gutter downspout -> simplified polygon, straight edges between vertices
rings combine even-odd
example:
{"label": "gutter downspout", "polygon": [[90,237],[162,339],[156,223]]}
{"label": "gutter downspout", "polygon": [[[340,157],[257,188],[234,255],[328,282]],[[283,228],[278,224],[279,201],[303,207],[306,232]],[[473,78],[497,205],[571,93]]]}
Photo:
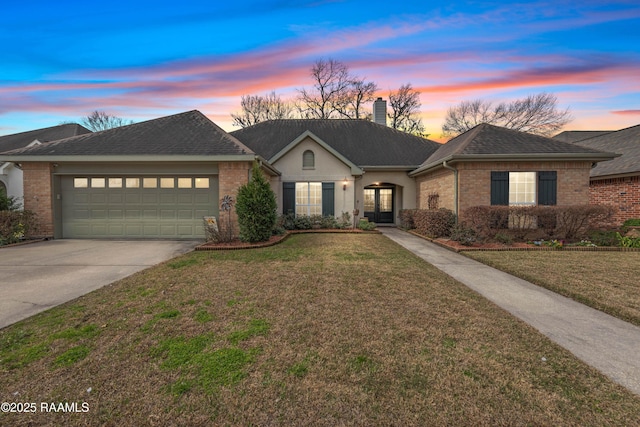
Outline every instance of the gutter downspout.
{"label": "gutter downspout", "polygon": [[454,205],[455,223],[458,224],[459,197],[458,194],[458,170],[448,165],[446,160],[444,160],[442,166],[447,169],[452,170],[454,173]]}

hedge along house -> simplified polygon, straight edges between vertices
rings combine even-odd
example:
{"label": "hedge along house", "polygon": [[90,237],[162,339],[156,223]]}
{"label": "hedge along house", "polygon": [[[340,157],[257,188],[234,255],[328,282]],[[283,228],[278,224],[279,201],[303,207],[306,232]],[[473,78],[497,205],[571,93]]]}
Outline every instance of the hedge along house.
{"label": "hedge along house", "polygon": [[595,133],[567,132],[558,135],[553,139],[571,138],[577,145],[592,149],[613,151],[622,155],[609,162],[600,163],[590,171],[590,199],[592,204],[600,204],[612,206],[617,209],[613,219],[615,223],[621,224],[626,220],[634,218],[640,218],[640,124],[623,130]]}
{"label": "hedge along house", "polygon": [[[262,160],[254,152],[212,122],[197,110],[99,132],[77,136],[13,151],[0,155],[0,160],[18,163],[24,172],[24,208],[38,213],[43,236],[60,238],[204,238],[203,216],[219,216],[219,199],[225,195],[235,195],[239,187],[248,181],[253,162]],[[262,169],[269,175],[278,173],[265,163]]]}
{"label": "hedge along house", "polygon": [[502,205],[555,205],[564,206],[589,204],[589,175],[592,168],[597,162],[613,159],[618,154],[610,153],[487,124],[481,124],[451,140],[442,146],[418,168],[408,175],[416,179],[417,191],[417,207],[424,209],[438,207],[450,209],[459,215],[464,215],[465,210],[473,206]]}
{"label": "hedge along house", "polygon": [[342,213],[359,212],[358,216],[377,223],[396,223],[399,209],[416,208],[416,192],[415,181],[408,173],[417,168],[421,162],[437,150],[440,144],[430,140],[395,130],[384,125],[364,120],[316,119],[268,120],[267,121],[230,133],[267,161],[282,174],[272,177],[271,183],[282,214],[293,212],[297,215],[330,215],[340,217]]}
{"label": "hedge along house", "polygon": [[[65,124],[56,126],[24,132],[4,136],[0,136],[0,153],[23,148],[73,136],[90,133],[91,131],[78,124]],[[5,191],[8,196],[16,198],[22,201],[24,195],[22,170],[15,164],[11,162],[4,162],[0,161],[0,190]]]}

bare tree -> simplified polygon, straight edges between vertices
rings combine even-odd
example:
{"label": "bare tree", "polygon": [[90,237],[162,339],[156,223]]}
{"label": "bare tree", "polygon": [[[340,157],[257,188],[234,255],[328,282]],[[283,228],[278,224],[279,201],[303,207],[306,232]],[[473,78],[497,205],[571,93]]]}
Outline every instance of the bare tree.
{"label": "bare tree", "polygon": [[389,104],[391,112],[388,116],[391,122],[390,126],[398,130],[417,135],[426,137],[425,130],[422,120],[419,116],[419,112],[421,105],[420,96],[420,92],[412,88],[412,84],[408,83],[401,86],[398,91],[389,93]]}
{"label": "bare tree", "polygon": [[293,106],[289,103],[281,99],[274,91],[264,96],[256,95],[243,95],[241,98],[241,104],[242,112],[235,114],[231,114],[234,126],[245,127],[251,126],[263,121],[275,119],[287,119],[292,117],[293,113]]}
{"label": "bare tree", "polygon": [[133,121],[124,119],[116,116],[110,115],[103,111],[96,110],[87,116],[81,119],[81,124],[88,129],[95,132],[132,124],[134,123]]}
{"label": "bare tree", "polygon": [[482,123],[488,123],[524,132],[545,136],[549,136],[555,133],[572,120],[569,109],[563,110],[557,110],[557,99],[553,94],[541,93],[507,103],[503,102],[495,106],[490,101],[480,100],[462,102],[458,106],[450,108],[447,113],[442,129],[443,135],[451,137],[456,136]]}
{"label": "bare tree", "polygon": [[351,74],[347,65],[341,62],[332,59],[326,60],[316,60],[311,70],[311,75],[314,82],[311,89],[302,88],[298,90],[297,106],[301,116],[305,118],[316,118],[320,119],[341,118],[357,119],[366,117],[363,108],[364,104],[373,101],[377,85],[372,82],[367,82],[363,79]]}

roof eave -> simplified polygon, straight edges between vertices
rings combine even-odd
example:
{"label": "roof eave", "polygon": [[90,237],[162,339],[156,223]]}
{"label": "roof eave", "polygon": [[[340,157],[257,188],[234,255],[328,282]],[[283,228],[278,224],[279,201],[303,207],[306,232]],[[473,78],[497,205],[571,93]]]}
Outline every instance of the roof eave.
{"label": "roof eave", "polygon": [[220,155],[166,155],[162,154],[144,155],[39,155],[0,155],[0,162],[49,162],[53,163],[60,162],[165,162],[169,161],[174,162],[231,161],[231,162],[248,161],[255,160],[260,157],[252,153],[250,154]]}
{"label": "roof eave", "polygon": [[620,154],[603,152],[601,153],[534,153],[512,154],[475,154],[451,155],[425,165],[409,173],[409,176],[413,177],[431,170],[443,167],[443,162],[451,163],[462,162],[488,162],[501,161],[501,162],[510,161],[590,161],[594,162],[607,161],[620,156]]}

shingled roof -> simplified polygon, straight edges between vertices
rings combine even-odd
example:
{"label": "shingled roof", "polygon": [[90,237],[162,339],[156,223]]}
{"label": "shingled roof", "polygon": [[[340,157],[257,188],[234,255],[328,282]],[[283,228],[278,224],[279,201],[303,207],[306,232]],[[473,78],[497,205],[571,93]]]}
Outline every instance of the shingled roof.
{"label": "shingled roof", "polygon": [[559,141],[571,143],[575,143],[579,141],[607,134],[613,131],[564,131],[551,138]]}
{"label": "shingled roof", "polygon": [[591,170],[591,178],[604,177],[608,177],[620,175],[640,174],[640,125],[635,126],[612,132],[596,137],[579,141],[575,144],[592,149],[611,151],[622,155],[608,162],[600,163]]}
{"label": "shingled roof", "polygon": [[440,144],[430,140],[412,135],[378,124],[366,120],[316,119],[285,119],[265,121],[230,133],[268,161],[306,132],[310,132],[358,167],[388,167],[415,168],[425,159],[438,149]]}
{"label": "shingled roof", "polygon": [[3,156],[54,158],[61,156],[91,158],[97,156],[209,156],[254,154],[250,149],[216,125],[199,111],[195,110],[102,131],[59,140],[3,154]]}
{"label": "shingled roof", "polygon": [[442,146],[421,165],[412,175],[416,174],[440,165],[445,161],[481,161],[494,160],[498,161],[521,160],[582,160],[601,161],[613,158],[615,154],[573,144],[567,143],[544,137],[488,124],[481,124],[454,138]]}
{"label": "shingled roof", "polygon": [[0,153],[25,147],[37,140],[41,143],[57,140],[83,134],[91,133],[91,131],[78,124],[72,123],[23,132],[4,136],[0,136]]}

